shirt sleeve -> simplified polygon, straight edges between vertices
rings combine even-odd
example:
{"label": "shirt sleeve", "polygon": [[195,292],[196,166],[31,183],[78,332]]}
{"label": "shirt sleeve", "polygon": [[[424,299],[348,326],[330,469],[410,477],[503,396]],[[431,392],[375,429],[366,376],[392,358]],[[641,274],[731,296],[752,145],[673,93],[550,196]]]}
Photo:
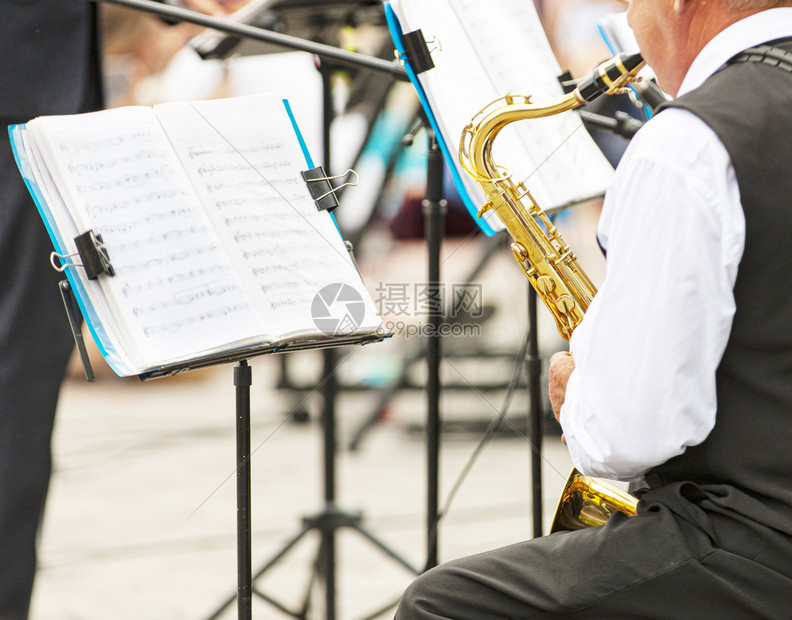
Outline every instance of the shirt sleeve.
{"label": "shirt sleeve", "polygon": [[719,139],[702,121],[687,111],[671,108],[654,117],[633,139],[619,166],[613,184],[606,197],[598,231],[599,240],[607,250],[607,274],[600,289],[572,337],[569,347],[577,366],[569,381],[560,420],[575,467],[585,474],[630,481],[705,439],[714,426],[716,409],[715,373],[728,339],[735,308],[733,288],[744,243],[744,221],[737,184],[728,154]]}

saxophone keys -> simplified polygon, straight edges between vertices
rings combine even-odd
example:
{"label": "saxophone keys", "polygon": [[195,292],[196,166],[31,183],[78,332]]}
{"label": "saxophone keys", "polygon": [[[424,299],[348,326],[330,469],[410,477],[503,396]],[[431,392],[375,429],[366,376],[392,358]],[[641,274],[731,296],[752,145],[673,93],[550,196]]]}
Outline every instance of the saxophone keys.
{"label": "saxophone keys", "polygon": [[514,255],[518,262],[522,262],[521,263],[527,259],[527,251],[525,247],[521,244],[516,242],[511,244],[511,248]]}
{"label": "saxophone keys", "polygon": [[576,307],[576,302],[571,296],[567,295],[562,295],[557,298],[556,302],[556,306],[562,314],[567,315],[571,314]]}
{"label": "saxophone keys", "polygon": [[528,253],[525,247],[519,243],[512,243],[511,248],[515,259],[525,275],[532,281],[537,271],[533,265],[532,266],[528,260]]}
{"label": "saxophone keys", "polygon": [[556,287],[555,281],[551,277],[547,276],[540,276],[535,282],[537,290],[543,295],[546,296],[552,293]]}

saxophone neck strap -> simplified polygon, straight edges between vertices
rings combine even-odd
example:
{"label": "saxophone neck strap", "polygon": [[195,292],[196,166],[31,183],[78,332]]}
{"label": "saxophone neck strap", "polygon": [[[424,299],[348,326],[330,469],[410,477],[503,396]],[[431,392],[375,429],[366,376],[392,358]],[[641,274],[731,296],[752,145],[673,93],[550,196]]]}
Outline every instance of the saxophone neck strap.
{"label": "saxophone neck strap", "polygon": [[[749,48],[738,54],[728,61],[725,66],[747,62],[752,62],[770,65],[778,68],[792,74],[792,53],[780,47],[768,44],[758,46]],[[787,43],[792,42],[792,38],[787,38],[774,43]]]}

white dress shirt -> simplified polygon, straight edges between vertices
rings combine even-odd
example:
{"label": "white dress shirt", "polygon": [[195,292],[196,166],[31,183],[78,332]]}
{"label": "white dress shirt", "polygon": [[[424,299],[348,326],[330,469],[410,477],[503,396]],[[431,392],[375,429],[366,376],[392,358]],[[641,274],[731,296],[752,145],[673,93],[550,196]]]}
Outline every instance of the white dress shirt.
{"label": "white dress shirt", "polygon": [[[735,308],[733,289],[745,241],[745,221],[735,174],[725,148],[710,128],[691,112],[672,108],[657,115],[636,134],[619,164],[613,184],[607,193],[598,229],[599,242],[607,249],[607,274],[582,323],[575,330],[569,346],[577,367],[570,377],[560,419],[574,465],[585,474],[626,481],[637,479],[651,468],[704,441],[716,422],[715,373],[728,340]],[[729,27],[709,42],[692,64],[680,88],[680,95],[695,89],[730,58],[750,46],[792,35],[792,8],[779,8],[758,13]]]}

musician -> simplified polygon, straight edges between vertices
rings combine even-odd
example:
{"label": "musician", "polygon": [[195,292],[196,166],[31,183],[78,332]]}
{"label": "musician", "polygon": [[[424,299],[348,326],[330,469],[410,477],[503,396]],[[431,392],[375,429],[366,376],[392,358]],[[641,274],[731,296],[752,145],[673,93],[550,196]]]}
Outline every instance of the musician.
{"label": "musician", "polygon": [[[48,263],[52,245],[12,157],[6,126],[46,114],[67,114],[97,110],[102,106],[102,95],[96,5],[89,1],[38,0],[31,2],[0,0],[0,119],[5,136],[0,147],[0,329],[0,620],[21,620],[27,617],[36,563],[36,537],[42,516],[50,475],[50,443],[58,393],[73,343],[57,286],[60,277]],[[223,6],[214,0],[185,0],[186,4],[207,13],[222,14]]]}
{"label": "musician", "polygon": [[[397,619],[573,618],[789,618],[792,583],[792,288],[787,281],[792,270],[792,209],[792,104],[792,2],[773,0],[629,0],[628,17],[643,54],[664,90],[678,98],[659,112],[637,133],[620,163],[604,204],[597,235],[608,259],[606,280],[571,339],[570,353],[555,354],[550,363],[550,396],[574,463],[583,473],[626,481],[644,478],[649,488],[640,498],[637,516],[614,515],[604,526],[551,535],[445,564],[421,576],[407,591],[397,613]],[[743,50],[768,43],[773,48],[741,56]]]}

